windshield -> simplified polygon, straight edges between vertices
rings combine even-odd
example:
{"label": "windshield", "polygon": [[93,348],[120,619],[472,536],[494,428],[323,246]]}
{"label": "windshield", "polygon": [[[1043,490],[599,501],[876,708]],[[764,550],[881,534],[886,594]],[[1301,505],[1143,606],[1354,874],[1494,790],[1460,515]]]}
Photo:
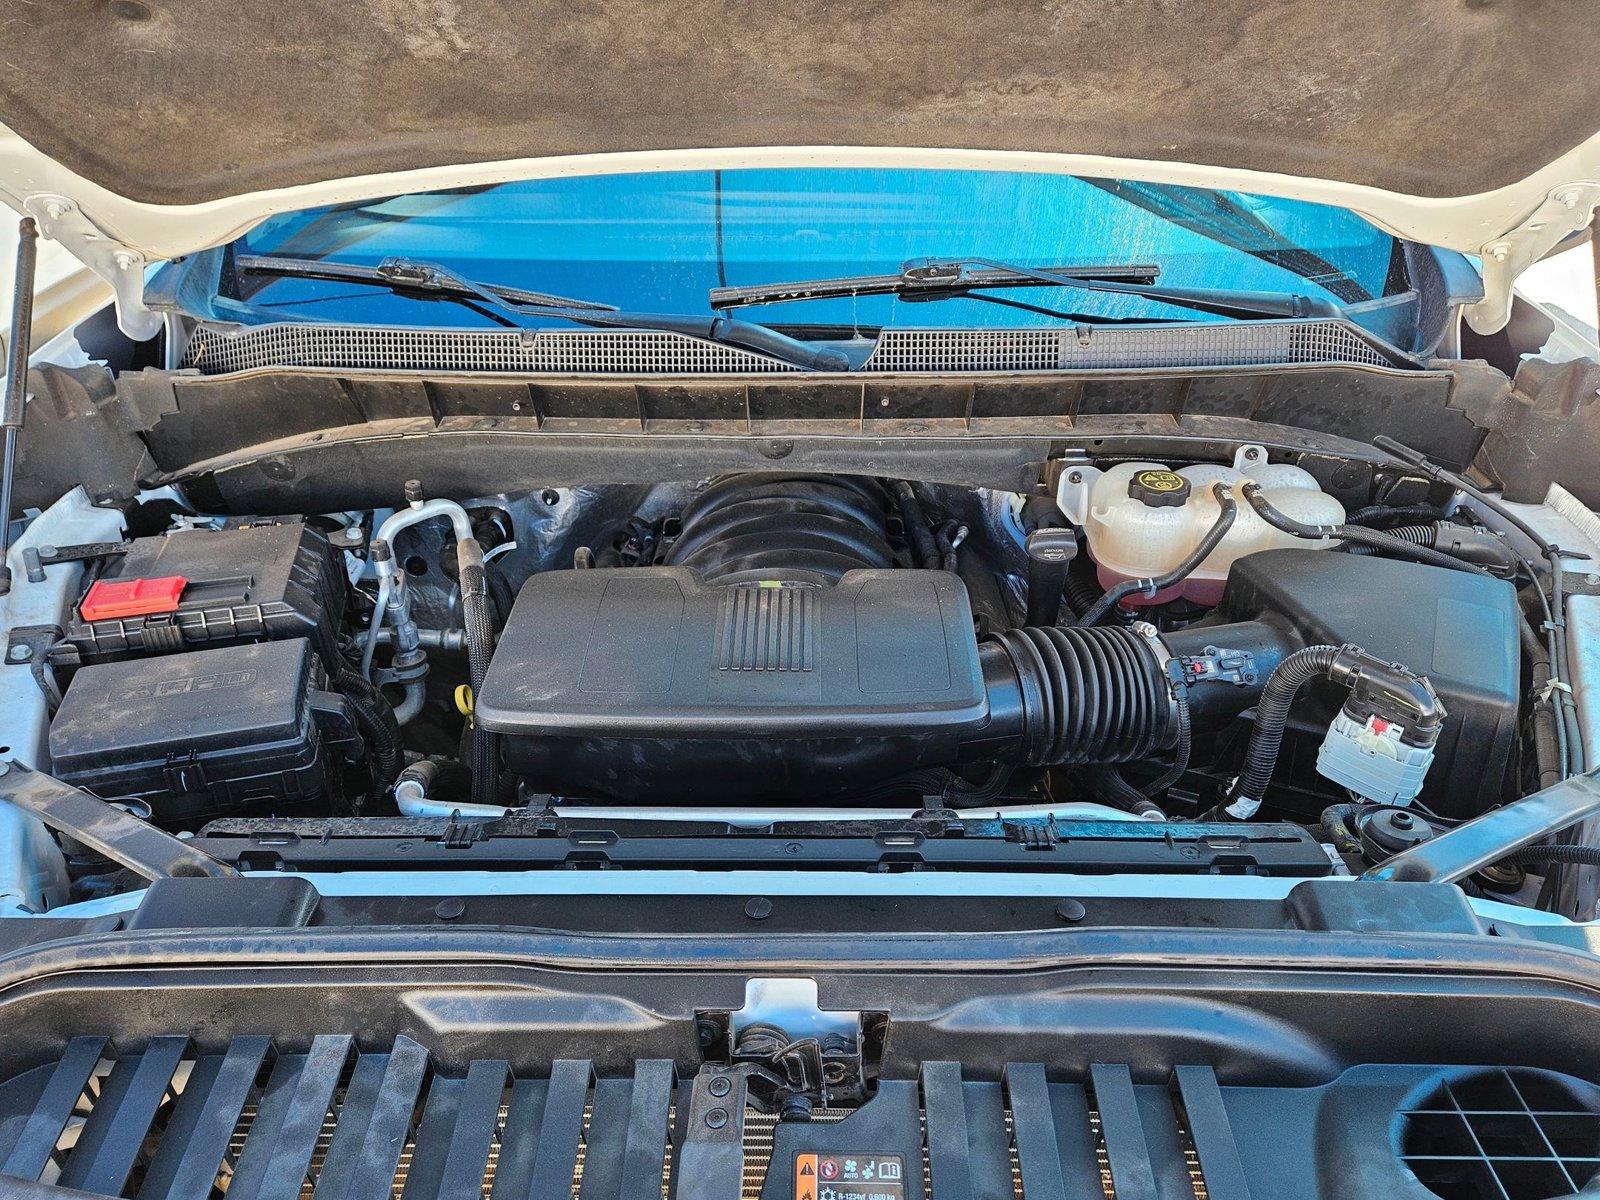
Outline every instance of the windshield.
{"label": "windshield", "polygon": [[[1384,295],[1395,255],[1395,240],[1351,212],[1309,203],[1234,193],[1053,175],[983,171],[787,168],[655,173],[533,180],[307,211],[269,219],[233,244],[235,255],[278,255],[371,267],[393,256],[427,260],[479,282],[580,297],[634,311],[706,314],[711,288],[899,271],[907,261],[927,257],[980,257],[1031,267],[1152,264],[1163,287],[1224,288],[1307,295],[1347,304]],[[339,281],[243,274],[227,294],[248,304],[243,320],[315,319],[368,324],[484,326],[493,322],[480,311]],[[1047,315],[962,298],[915,304],[892,296],[857,296],[742,308],[743,319],[791,327],[829,328],[1046,326],[1059,322]],[[1133,294],[1074,293],[1067,304],[1043,287],[1010,289],[1006,298],[1103,318],[1223,320]]]}

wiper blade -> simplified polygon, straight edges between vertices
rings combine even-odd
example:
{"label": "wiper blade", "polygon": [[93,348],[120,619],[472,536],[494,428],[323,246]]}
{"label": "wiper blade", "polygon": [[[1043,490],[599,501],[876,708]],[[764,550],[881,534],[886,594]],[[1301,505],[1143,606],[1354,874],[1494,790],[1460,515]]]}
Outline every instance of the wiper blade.
{"label": "wiper blade", "polygon": [[557,307],[601,312],[618,310],[613,305],[503,285],[472,281],[439,264],[402,258],[386,258],[374,267],[290,256],[270,255],[236,255],[233,266],[238,273],[349,283],[450,300],[478,300],[493,306],[526,306]]}
{"label": "wiper blade", "polygon": [[630,312],[608,304],[508,286],[472,281],[439,264],[392,258],[371,267],[276,255],[240,255],[233,260],[236,272],[335,281],[385,288],[400,294],[437,298],[459,303],[510,328],[527,328],[525,318],[554,318],[598,327],[669,332],[744,349],[811,370],[848,371],[851,359],[839,350],[817,347],[760,325],[713,314],[703,316]]}
{"label": "wiper blade", "polygon": [[1333,301],[1301,295],[1224,289],[1176,288],[1107,278],[1103,270],[1092,276],[1018,266],[981,258],[919,259],[906,263],[899,275],[714,289],[710,297],[713,309],[852,295],[889,295],[920,299],[962,297],[965,293],[997,286],[1055,286],[1139,296],[1146,299],[1234,319],[1337,317],[1343,312]]}
{"label": "wiper blade", "polygon": [[[904,264],[901,273],[846,276],[772,284],[714,288],[710,293],[711,308],[720,309],[805,300],[844,298],[859,295],[900,295],[911,297],[927,292],[927,298],[939,299],[951,291],[951,283],[939,278],[923,278],[919,272],[920,267],[938,260],[918,260]],[[1161,268],[1154,264],[1047,266],[1038,270],[1077,278],[1152,285],[1159,277]],[[1033,275],[1011,268],[978,267],[967,272],[960,290],[1039,286]]]}

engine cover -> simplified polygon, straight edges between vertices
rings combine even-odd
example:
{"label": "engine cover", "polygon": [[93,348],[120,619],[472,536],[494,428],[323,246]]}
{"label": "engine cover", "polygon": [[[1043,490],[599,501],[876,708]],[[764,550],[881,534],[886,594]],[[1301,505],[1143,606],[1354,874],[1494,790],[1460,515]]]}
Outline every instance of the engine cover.
{"label": "engine cover", "polygon": [[915,570],[851,570],[834,584],[787,580],[708,584],[687,567],[636,567],[550,572],[531,577],[518,596],[475,705],[475,720],[503,738],[507,767],[549,790],[578,789],[624,798],[684,802],[764,798],[808,799],[842,793],[923,766],[954,762],[961,740],[983,727],[989,712],[966,587],[952,572]]}

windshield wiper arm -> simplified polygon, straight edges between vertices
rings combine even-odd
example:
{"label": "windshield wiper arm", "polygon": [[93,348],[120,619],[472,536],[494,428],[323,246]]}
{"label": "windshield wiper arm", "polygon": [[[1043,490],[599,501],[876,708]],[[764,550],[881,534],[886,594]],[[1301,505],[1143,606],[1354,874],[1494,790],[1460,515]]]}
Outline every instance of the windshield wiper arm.
{"label": "windshield wiper arm", "polygon": [[504,285],[475,282],[440,264],[400,258],[386,258],[374,267],[290,256],[288,255],[237,255],[234,259],[235,271],[248,274],[349,283],[452,300],[479,300],[493,307],[522,306],[557,307],[601,312],[616,311],[617,306]]}
{"label": "windshield wiper arm", "polygon": [[496,284],[475,282],[440,264],[397,258],[386,259],[374,267],[274,255],[239,255],[233,261],[236,272],[332,281],[379,287],[402,294],[433,297],[461,304],[508,327],[525,328],[524,318],[543,317],[608,328],[669,332],[745,349],[809,370],[848,371],[851,360],[841,351],[817,347],[760,325],[713,314],[703,316],[628,312],[613,305]]}
{"label": "windshield wiper arm", "polygon": [[[952,283],[940,278],[922,278],[917,272],[922,265],[938,261],[929,259],[905,263],[900,273],[834,277],[772,284],[718,287],[709,292],[711,307],[721,309],[804,300],[844,298],[859,295],[903,295],[939,299],[974,288],[993,289],[1038,286],[1038,280],[1013,268],[978,267],[967,272],[952,294]],[[1075,278],[1153,285],[1159,277],[1162,268],[1153,264],[1048,266],[1038,269]]]}
{"label": "windshield wiper arm", "polygon": [[[905,264],[897,276],[872,276],[712,289],[709,300],[715,309],[854,295],[894,295],[906,298],[929,299],[941,296],[960,297],[966,292],[998,286],[1057,286],[1130,295],[1235,319],[1271,318],[1338,317],[1343,311],[1331,300],[1294,294],[1203,288],[1177,288],[1108,278],[1106,268],[1090,268],[1093,274],[1030,268],[984,258],[917,259]],[[1151,268],[1136,268],[1147,277]]]}

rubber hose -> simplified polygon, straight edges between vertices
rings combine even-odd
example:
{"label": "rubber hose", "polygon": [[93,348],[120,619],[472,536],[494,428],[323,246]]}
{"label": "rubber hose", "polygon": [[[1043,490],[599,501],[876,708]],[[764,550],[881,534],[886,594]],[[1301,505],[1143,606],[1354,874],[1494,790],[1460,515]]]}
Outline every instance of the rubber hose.
{"label": "rubber hose", "polygon": [[508,620],[515,598],[515,592],[503,569],[493,562],[485,563],[486,579],[495,614],[496,628],[503,629]]}
{"label": "rubber hose", "polygon": [[[1076,572],[1068,575],[1065,591],[1068,606],[1074,615],[1075,623],[1082,624],[1082,615],[1088,612],[1099,600],[1104,593],[1098,590],[1091,581]],[[1127,625],[1138,619],[1136,615],[1114,605],[1108,611],[1109,620],[1117,624]]]}
{"label": "rubber hose", "polygon": [[1541,864],[1563,864],[1583,866],[1600,866],[1600,846],[1584,845],[1526,846],[1512,852],[1499,861],[1502,865],[1521,866]]}
{"label": "rubber hose", "polygon": [[1241,494],[1263,520],[1274,528],[1300,538],[1311,540],[1335,539],[1366,546],[1427,564],[1480,575],[1489,574],[1480,568],[1449,555],[1374,530],[1352,525],[1308,525],[1292,518],[1273,507],[1261,494],[1260,488],[1251,480],[1241,486]]}
{"label": "rubber hose", "polygon": [[911,484],[903,480],[895,480],[889,484],[900,512],[906,535],[913,551],[917,566],[924,569],[941,569],[942,557],[935,537],[927,522],[923,508]]}
{"label": "rubber hose", "polygon": [[341,668],[335,677],[335,683],[350,705],[352,713],[368,743],[371,768],[376,789],[382,793],[397,779],[404,765],[403,748],[400,731],[392,706],[375,685],[352,668]]}
{"label": "rubber hose", "polygon": [[1167,743],[1173,709],[1165,675],[1142,635],[1123,628],[1024,627],[995,634],[991,641],[1002,649],[1016,677],[1021,698],[1023,755],[1028,765],[1037,766],[1135,761],[1147,758]]}
{"label": "rubber hose", "polygon": [[[494,633],[487,579],[481,548],[477,540],[468,538],[457,542],[458,570],[467,643],[470,686],[476,704],[494,649]],[[473,721],[470,761],[473,803],[493,804],[498,793],[498,748],[495,736]]]}
{"label": "rubber hose", "polygon": [[1254,727],[1243,770],[1229,793],[1229,802],[1248,801],[1258,809],[1275,769],[1291,706],[1300,689],[1311,680],[1329,672],[1339,648],[1329,645],[1316,645],[1299,650],[1285,658],[1272,673],[1257,704]]}
{"label": "rubber hose", "polygon": [[1116,768],[1107,764],[1097,764],[1084,769],[1083,777],[1090,793],[1103,802],[1143,817],[1157,817],[1164,820],[1167,815],[1143,793],[1127,782]]}
{"label": "rubber hose", "polygon": [[1562,779],[1561,760],[1557,729],[1557,715],[1546,691],[1551,679],[1551,662],[1547,649],[1524,615],[1519,622],[1519,633],[1523,651],[1529,661],[1530,673],[1530,692],[1533,697],[1530,716],[1535,763],[1538,773],[1538,791],[1552,786]]}
{"label": "rubber hose", "polygon": [[1124,580],[1106,592],[1081,618],[1080,625],[1095,626],[1108,610],[1124,598],[1137,592],[1152,596],[1164,588],[1171,587],[1186,578],[1215,550],[1231,528],[1237,518],[1237,505],[1228,489],[1219,483],[1213,489],[1220,506],[1218,518],[1194,550],[1174,568],[1156,578]]}
{"label": "rubber hose", "polygon": [[1432,521],[1444,519],[1444,512],[1439,506],[1424,504],[1393,506],[1378,504],[1360,508],[1346,516],[1345,524],[1364,526],[1382,525],[1391,521]]}
{"label": "rubber hose", "polygon": [[1348,821],[1356,814],[1357,806],[1350,803],[1341,803],[1330,806],[1323,810],[1320,820],[1330,840],[1338,850],[1344,853],[1356,854],[1361,852],[1361,843]]}

